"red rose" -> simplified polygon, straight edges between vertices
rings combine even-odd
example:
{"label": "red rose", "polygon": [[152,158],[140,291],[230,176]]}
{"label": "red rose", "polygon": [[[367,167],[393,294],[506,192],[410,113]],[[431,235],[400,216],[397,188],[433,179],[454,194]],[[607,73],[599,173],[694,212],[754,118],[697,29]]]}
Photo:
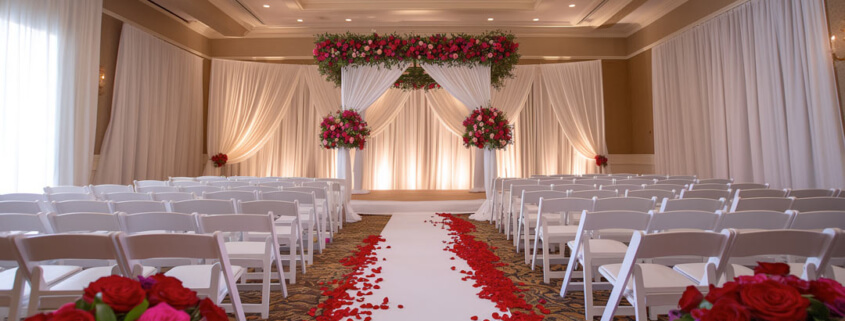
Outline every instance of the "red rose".
{"label": "red rose", "polygon": [[199,302],[199,310],[202,317],[203,317],[208,321],[227,321],[229,320],[224,310],[215,304],[210,300],[210,299],[206,298]]}
{"label": "red rose", "polygon": [[102,300],[116,312],[127,312],[145,300],[145,292],[138,281],[115,275],[111,275],[99,279],[89,284],[84,290],[83,299],[88,302],[93,302],[98,293],[102,293]]}
{"label": "red rose", "polygon": [[770,276],[769,279],[776,281],[785,285],[790,286],[798,290],[802,295],[810,293],[810,282],[799,278],[799,277],[792,275],[787,275],[785,276]]}
{"label": "red rose", "polygon": [[716,287],[712,284],[709,285],[709,289],[708,293],[704,298],[709,302],[714,303],[723,298],[728,299],[735,300],[739,300],[739,285],[734,282],[727,282],[721,287]]}
{"label": "red rose", "polygon": [[188,289],[183,286],[181,281],[175,278],[159,274],[152,277],[157,282],[149,289],[149,297],[150,305],[153,306],[163,301],[177,310],[183,310],[189,307],[194,307],[199,300],[195,291]]}
{"label": "red rose", "polygon": [[741,286],[740,295],[742,301],[749,309],[754,317],[759,319],[775,321],[787,321],[802,320],[806,319],[807,313],[807,308],[810,304],[809,300],[805,298],[795,289],[772,280],[768,280],[758,283],[748,284]]}
{"label": "red rose", "polygon": [[753,276],[742,275],[744,276],[739,276],[735,278],[735,282],[742,286],[745,285],[750,284],[754,284],[762,282],[769,280],[769,278],[764,274],[758,274]]}
{"label": "red rose", "polygon": [[47,314],[41,313],[29,317],[23,320],[26,321],[49,321],[53,319],[52,313]]}
{"label": "red rose", "polygon": [[833,304],[838,299],[845,299],[845,287],[834,280],[830,279],[822,278],[821,279],[809,282],[810,286],[809,291],[816,299],[828,304]]}
{"label": "red rose", "polygon": [[64,311],[58,311],[48,320],[55,321],[95,321],[94,316],[90,312],[82,310],[74,309],[69,309]]}
{"label": "red rose", "polygon": [[777,263],[757,262],[758,264],[754,269],[754,274],[781,275],[781,276],[788,275],[790,271],[789,265],[782,263]]}
{"label": "red rose", "polygon": [[698,307],[704,298],[701,292],[694,286],[688,286],[679,301],[678,305],[681,311],[687,312],[692,310]]}
{"label": "red rose", "polygon": [[713,307],[701,315],[698,320],[703,321],[747,321],[751,319],[749,310],[733,299],[724,298],[713,305]]}

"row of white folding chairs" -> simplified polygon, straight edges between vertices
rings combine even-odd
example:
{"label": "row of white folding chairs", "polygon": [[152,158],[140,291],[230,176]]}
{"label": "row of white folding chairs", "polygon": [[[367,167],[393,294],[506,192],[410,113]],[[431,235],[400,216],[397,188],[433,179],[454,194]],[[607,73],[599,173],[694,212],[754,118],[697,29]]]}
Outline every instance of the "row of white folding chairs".
{"label": "row of white folding chairs", "polygon": [[[155,258],[212,259],[214,264],[171,267],[165,274],[181,279],[184,285],[220,304],[228,292],[232,304],[232,308],[238,320],[245,320],[244,312],[258,312],[265,318],[269,316],[270,280],[272,265],[276,265],[283,295],[288,296],[279,252],[273,248],[280,248],[272,213],[252,215],[238,214],[209,216],[192,214],[158,213],[140,214],[121,216],[121,225],[131,226],[135,222],[135,228],[127,227],[125,232],[85,234],[25,235],[19,234],[0,238],[0,260],[7,261],[15,260],[21,268],[5,270],[0,273],[7,274],[0,282],[4,282],[0,295],[9,297],[10,320],[18,320],[20,303],[29,297],[28,316],[42,309],[52,309],[79,296],[86,285],[100,277],[115,274],[133,277],[140,275],[149,276],[155,272],[155,268],[140,266],[141,261]],[[261,304],[241,305],[235,280],[247,278],[247,268],[260,268],[262,276],[262,300]],[[224,244],[221,232],[263,233],[272,237],[261,237],[267,245],[257,245],[267,250],[249,250],[255,254],[242,253],[244,248],[256,243]],[[80,266],[43,264],[67,259],[94,259],[116,261],[117,266],[103,266],[84,269]],[[25,215],[14,220],[0,214],[0,219],[22,224],[17,228],[39,230],[36,222],[25,225],[25,219],[33,219],[34,215]],[[148,232],[163,229],[196,233],[190,234],[148,234]],[[30,293],[25,293],[23,281],[30,282]],[[213,234],[199,234],[207,231]]]}
{"label": "row of white folding chairs", "polygon": [[[635,232],[621,263],[610,263],[599,266],[597,272],[612,284],[612,289],[607,305],[596,309],[590,303],[589,310],[601,313],[602,321],[610,321],[620,310],[636,316],[636,320],[649,320],[648,313],[654,318],[659,307],[675,307],[686,287],[694,286],[704,293],[709,291],[709,284],[717,284],[738,274],[745,275],[754,274],[749,268],[730,262],[736,258],[743,258],[776,255],[802,256],[807,258],[804,263],[790,264],[790,273],[805,280],[814,280],[821,276],[835,278],[829,265],[831,257],[845,257],[845,235],[839,228],[827,228],[823,232],[813,231],[783,230],[746,232],[729,229],[718,233],[703,231],[695,231],[648,234],[642,231]],[[677,264],[673,267],[654,263],[656,259],[676,257],[680,255],[694,256],[706,258],[706,263]],[[619,306],[623,296],[634,308]],[[588,319],[592,319],[592,314],[588,313]]]}

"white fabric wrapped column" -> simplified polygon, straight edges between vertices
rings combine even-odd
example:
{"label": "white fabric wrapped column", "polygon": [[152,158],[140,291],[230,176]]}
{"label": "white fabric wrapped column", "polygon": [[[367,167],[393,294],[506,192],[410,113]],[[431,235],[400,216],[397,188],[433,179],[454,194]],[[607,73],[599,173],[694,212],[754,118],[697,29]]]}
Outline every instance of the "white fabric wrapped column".
{"label": "white fabric wrapped column", "polygon": [[[341,107],[345,110],[354,110],[363,115],[366,109],[376,101],[399,77],[407,67],[407,63],[389,68],[382,66],[349,66],[343,67],[341,77]],[[347,191],[353,191],[352,178],[353,174],[349,150],[343,151],[339,150],[337,158],[337,172],[338,178],[346,179]],[[360,216],[346,204],[347,215],[347,221],[355,222],[361,220]],[[362,180],[358,177],[355,188],[360,190]],[[363,166],[355,166],[359,171],[354,175],[360,177]]]}

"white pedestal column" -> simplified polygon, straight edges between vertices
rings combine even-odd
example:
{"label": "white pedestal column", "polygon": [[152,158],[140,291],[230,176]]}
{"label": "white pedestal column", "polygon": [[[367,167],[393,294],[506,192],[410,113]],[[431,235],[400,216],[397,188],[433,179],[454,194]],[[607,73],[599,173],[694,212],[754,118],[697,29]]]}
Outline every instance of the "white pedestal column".
{"label": "white pedestal column", "polygon": [[363,150],[357,149],[353,152],[355,152],[353,167],[353,185],[352,194],[368,194],[370,191],[362,189],[363,168],[364,160],[364,154]]}
{"label": "white pedestal column", "polygon": [[473,178],[472,187],[470,192],[475,193],[481,193],[486,192],[484,180],[484,172],[485,160],[484,151],[481,149],[475,149],[475,158],[473,174]]}

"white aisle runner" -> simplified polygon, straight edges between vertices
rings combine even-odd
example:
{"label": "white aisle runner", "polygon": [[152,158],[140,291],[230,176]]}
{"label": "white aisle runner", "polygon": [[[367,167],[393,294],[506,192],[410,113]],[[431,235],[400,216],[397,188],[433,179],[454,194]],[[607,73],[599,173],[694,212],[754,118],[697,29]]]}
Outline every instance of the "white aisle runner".
{"label": "white aisle runner", "polygon": [[[373,310],[373,321],[396,320],[410,321],[453,320],[469,320],[473,316],[478,316],[479,320],[490,319],[491,314],[498,311],[493,302],[477,297],[479,289],[472,286],[472,281],[462,281],[463,274],[458,271],[470,269],[465,261],[457,257],[449,259],[455,255],[442,249],[447,245],[442,241],[449,241],[448,231],[425,221],[435,220],[440,221],[439,217],[432,218],[433,213],[421,213],[414,215],[393,215],[381,234],[386,240],[378,251],[379,265],[383,267],[381,276],[385,280],[380,283],[381,289],[375,291],[368,301],[380,301],[384,296],[390,299],[390,310]],[[403,309],[395,308],[399,304],[404,305]],[[455,271],[451,270],[452,265],[456,267]]]}

